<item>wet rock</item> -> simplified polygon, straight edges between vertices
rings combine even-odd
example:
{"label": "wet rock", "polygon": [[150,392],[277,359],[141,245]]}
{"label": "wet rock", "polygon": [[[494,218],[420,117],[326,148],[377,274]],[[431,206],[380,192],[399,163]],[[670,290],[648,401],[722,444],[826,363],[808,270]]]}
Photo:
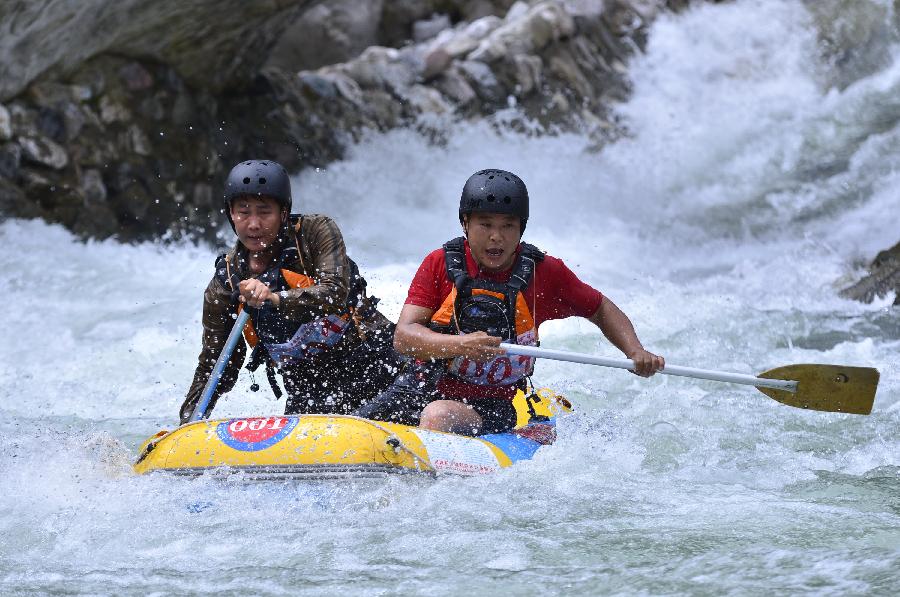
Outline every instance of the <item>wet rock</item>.
{"label": "wet rock", "polygon": [[452,64],[453,59],[451,55],[442,48],[439,48],[429,53],[425,58],[425,64],[422,75],[423,79],[430,80],[444,71]]}
{"label": "wet rock", "polygon": [[363,94],[361,89],[357,82],[350,77],[336,72],[329,75],[330,80],[332,81],[341,97],[356,105],[360,105],[363,101]]}
{"label": "wet rock", "polygon": [[64,142],[67,136],[66,131],[66,123],[63,114],[58,110],[47,108],[39,108],[35,124],[39,133],[57,142]]}
{"label": "wet rock", "polygon": [[19,178],[21,185],[27,195],[32,197],[44,204],[45,209],[50,209],[53,207],[51,199],[52,193],[56,190],[56,186],[49,177],[49,173],[45,172],[38,172],[31,168],[21,168]]}
{"label": "wet rock", "polygon": [[391,64],[396,62],[399,53],[396,49],[376,46],[369,48],[359,57],[339,67],[341,72],[351,78],[362,87],[371,88],[381,87],[385,77],[385,72]]}
{"label": "wet rock", "polygon": [[0,103],[0,141],[6,141],[12,138],[13,133],[11,116],[9,110]]}
{"label": "wet rock", "polygon": [[266,64],[292,72],[316,69],[327,65],[345,62],[357,56],[368,47],[378,45],[378,32],[384,0],[331,0],[316,5],[302,13],[298,19],[286,29],[273,48]]}
{"label": "wet rock", "polygon": [[517,83],[516,88],[516,94],[521,97],[529,94],[539,88],[542,78],[543,64],[540,58],[536,56],[522,55],[517,55],[513,57],[513,62],[515,66],[515,74]]}
{"label": "wet rock", "polygon": [[112,197],[111,206],[121,221],[139,222],[145,219],[153,203],[153,199],[142,181],[133,179],[124,186],[119,193]]}
{"label": "wet rock", "polygon": [[159,93],[144,98],[139,102],[138,113],[142,120],[162,121],[166,116],[166,109],[162,98]]}
{"label": "wet rock", "polygon": [[38,217],[40,214],[39,210],[28,202],[24,190],[12,182],[0,176],[0,222],[8,216],[17,217]]}
{"label": "wet rock", "polygon": [[440,92],[433,88],[420,85],[414,85],[405,92],[404,99],[418,114],[445,115],[453,111],[453,107],[444,99]]}
{"label": "wet rock", "polygon": [[484,62],[465,60],[458,62],[458,67],[476,92],[479,97],[487,102],[496,103],[505,101],[506,93],[498,81],[492,70]]}
{"label": "wet rock", "polygon": [[598,48],[582,36],[577,36],[573,38],[568,46],[575,63],[582,72],[592,74],[594,79],[604,73],[608,73],[614,70],[601,54]]}
{"label": "wet rock", "polygon": [[18,176],[19,170],[21,163],[22,151],[20,146],[15,143],[6,143],[0,147],[0,177],[7,179],[9,181],[14,181]]}
{"label": "wet rock", "polygon": [[18,141],[22,151],[22,159],[26,161],[56,170],[64,169],[68,164],[68,157],[64,148],[55,142],[47,138],[39,136],[32,137],[19,137]]}
{"label": "wet rock", "polygon": [[446,72],[437,80],[435,84],[438,90],[445,96],[461,107],[468,106],[477,99],[477,95],[465,78],[458,69],[451,69]]}
{"label": "wet rock", "polygon": [[522,18],[529,10],[529,3],[522,0],[518,0],[512,4],[506,14],[505,20],[512,21]]}
{"label": "wet rock", "polygon": [[151,156],[152,150],[149,139],[142,129],[136,124],[132,124],[127,130],[124,135],[124,140],[122,144],[129,152],[142,156]]}
{"label": "wet rock", "polygon": [[379,44],[394,46],[400,46],[412,39],[412,26],[415,22],[426,18],[435,12],[435,2],[431,0],[388,0],[384,4],[381,16],[381,21],[379,31]]}
{"label": "wet rock", "polygon": [[74,221],[71,225],[71,230],[80,236],[86,238],[104,239],[117,236],[123,240],[130,240],[123,238],[121,225],[116,215],[107,203],[92,204],[87,208],[76,209],[72,216]]}
{"label": "wet rock", "polygon": [[339,94],[336,83],[329,78],[315,73],[300,73],[298,77],[302,87],[318,98],[329,99],[334,99]]}
{"label": "wet rock", "polygon": [[478,47],[479,43],[493,31],[499,27],[503,23],[502,19],[495,16],[486,16],[471,23],[458,33],[452,32],[447,35],[445,40],[440,40],[440,48],[454,58],[464,57]]}
{"label": "wet rock", "polygon": [[494,1],[488,0],[469,0],[462,5],[462,16],[465,21],[471,22],[484,17],[502,15],[506,13],[514,2],[511,0]]}
{"label": "wet rock", "polygon": [[11,120],[13,136],[20,135],[29,136],[38,135],[39,133],[36,125],[38,110],[33,108],[30,109],[24,104],[19,101],[16,101],[9,105],[9,111]]}
{"label": "wet rock", "polygon": [[567,87],[574,91],[576,95],[587,98],[592,97],[592,88],[586,76],[579,68],[571,54],[563,50],[558,52],[551,58],[547,69],[564,81]]}
{"label": "wet rock", "polygon": [[115,137],[95,129],[90,129],[79,139],[79,143],[72,145],[69,153],[71,161],[83,167],[102,167],[114,163],[122,155],[115,145]]}
{"label": "wet rock", "polygon": [[900,305],[900,242],[890,249],[880,252],[869,266],[869,274],[852,286],[841,291],[841,296],[869,303],[877,297],[883,297],[891,292],[895,293],[894,305]]}
{"label": "wet rock", "polygon": [[489,35],[470,55],[470,59],[489,63],[500,59],[505,56],[520,54],[534,54],[552,42],[572,35],[575,31],[575,23],[573,17],[565,8],[562,2],[554,0],[537,3],[520,16],[511,16],[514,10],[511,9],[505,23]]}
{"label": "wet rock", "polygon": [[27,96],[35,105],[46,108],[57,108],[62,105],[73,102],[84,102],[90,100],[93,96],[93,92],[90,87],[79,85],[64,84],[52,81],[42,81],[31,86],[28,90]]}
{"label": "wet rock", "polygon": [[371,122],[375,124],[378,129],[382,130],[386,130],[394,127],[403,121],[402,107],[393,96],[381,90],[371,90],[366,95],[366,101],[364,108],[366,114]]}
{"label": "wet rock", "polygon": [[181,125],[185,125],[189,123],[193,120],[196,110],[196,105],[191,95],[187,93],[183,92],[176,95],[170,116],[172,122]]}
{"label": "wet rock", "polygon": [[132,119],[130,111],[121,103],[107,95],[101,97],[99,106],[100,110],[100,117],[103,123],[108,124],[119,122],[127,122]]}
{"label": "wet rock", "polygon": [[14,23],[16,27],[5,27],[0,42],[0,101],[16,96],[32,82],[48,72],[70,74],[82,63],[104,53],[142,57],[170,65],[194,86],[219,90],[241,83],[258,71],[267,59],[269,49],[283,32],[313,0],[274,0],[267,2],[249,2],[238,0],[183,2],[179,0],[161,0],[149,3],[137,0],[85,0],[77,2],[66,0],[48,0],[43,2],[14,2],[4,7],[3,23]]}
{"label": "wet rock", "polygon": [[154,87],[154,81],[152,75],[144,66],[137,62],[130,62],[119,69],[119,75],[128,90],[133,92],[146,90]]}
{"label": "wet rock", "polygon": [[570,105],[568,101],[562,93],[556,92],[548,101],[546,105],[547,111],[550,113],[566,113],[570,111]]}
{"label": "wet rock", "polygon": [[60,111],[62,116],[65,133],[64,140],[69,143],[77,138],[87,122],[88,117],[81,107],[70,102],[62,105]]}
{"label": "wet rock", "polygon": [[96,102],[97,98],[105,92],[107,82],[106,77],[107,73],[101,67],[102,64],[113,61],[112,58],[101,56],[82,64],[78,65],[68,80],[70,84],[87,90],[89,96],[87,99],[92,102]]}
{"label": "wet rock", "polygon": [[[411,62],[409,54],[404,54],[394,48],[370,47],[361,56],[344,66],[343,72],[354,80],[363,88],[380,88],[399,94],[414,83],[419,75],[415,65]],[[424,59],[422,69],[424,71]]]}
{"label": "wet rock", "polygon": [[107,197],[107,190],[100,171],[95,169],[88,169],[83,172],[81,178],[79,187],[84,197],[85,202],[87,206],[105,203]]}
{"label": "wet rock", "polygon": [[656,1],[638,2],[622,0],[612,0],[603,12],[603,18],[612,34],[621,38],[632,36],[646,26],[653,20],[665,3]]}
{"label": "wet rock", "polygon": [[416,21],[413,25],[413,38],[414,42],[419,43],[435,38],[440,32],[451,27],[451,19],[445,14],[435,14],[429,19]]}

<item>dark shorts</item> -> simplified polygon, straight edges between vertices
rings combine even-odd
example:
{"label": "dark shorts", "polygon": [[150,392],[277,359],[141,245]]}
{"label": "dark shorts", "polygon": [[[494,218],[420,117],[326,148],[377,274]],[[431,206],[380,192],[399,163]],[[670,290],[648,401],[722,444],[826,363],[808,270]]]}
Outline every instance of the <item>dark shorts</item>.
{"label": "dark shorts", "polygon": [[500,433],[514,428],[517,421],[517,414],[511,400],[496,398],[463,399],[445,396],[424,385],[420,386],[406,374],[401,374],[390,387],[371,402],[357,409],[353,414],[364,418],[415,426],[419,424],[421,412],[428,404],[437,400],[453,400],[470,406],[482,418],[482,425],[479,434]]}

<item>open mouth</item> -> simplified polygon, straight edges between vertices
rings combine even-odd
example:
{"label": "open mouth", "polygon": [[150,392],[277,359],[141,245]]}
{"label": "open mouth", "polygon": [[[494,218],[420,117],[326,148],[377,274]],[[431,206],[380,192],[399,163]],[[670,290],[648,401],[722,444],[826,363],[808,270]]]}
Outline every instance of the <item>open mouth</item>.
{"label": "open mouth", "polygon": [[498,258],[502,256],[505,251],[501,248],[486,248],[486,254],[490,257],[494,258]]}

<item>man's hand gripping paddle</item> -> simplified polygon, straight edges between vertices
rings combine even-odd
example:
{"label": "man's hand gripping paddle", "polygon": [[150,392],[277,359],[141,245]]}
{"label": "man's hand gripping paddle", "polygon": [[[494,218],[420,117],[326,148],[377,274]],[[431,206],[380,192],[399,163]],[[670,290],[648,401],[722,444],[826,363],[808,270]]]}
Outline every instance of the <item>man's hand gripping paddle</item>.
{"label": "man's hand gripping paddle", "polygon": [[[783,404],[793,407],[820,411],[867,415],[871,413],[880,373],[874,368],[816,364],[798,364],[779,367],[762,373],[757,376],[668,365],[658,373],[754,386],[769,397]],[[578,353],[503,343],[500,347],[510,354],[633,370],[634,364],[633,360],[602,357]]]}

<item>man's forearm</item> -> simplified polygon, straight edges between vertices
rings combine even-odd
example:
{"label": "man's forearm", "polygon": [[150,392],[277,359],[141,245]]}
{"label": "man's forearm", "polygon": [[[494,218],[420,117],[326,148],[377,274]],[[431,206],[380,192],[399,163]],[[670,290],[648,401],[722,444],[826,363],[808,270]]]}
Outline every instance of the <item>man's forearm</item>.
{"label": "man's forearm", "polygon": [[341,276],[340,272],[328,272],[326,276],[320,277],[315,285],[304,288],[295,288],[279,293],[278,309],[287,319],[301,319],[311,313],[318,315],[325,315],[333,313],[341,313],[345,311],[348,291],[345,276]]}
{"label": "man's forearm", "polygon": [[626,355],[630,355],[643,347],[629,318],[608,298],[604,296],[598,311],[589,319],[599,327],[606,338],[615,346]]}
{"label": "man's forearm", "polygon": [[394,347],[400,353],[420,359],[443,359],[456,357],[461,355],[460,336],[451,335],[438,333],[419,323],[398,324],[394,334]]}

